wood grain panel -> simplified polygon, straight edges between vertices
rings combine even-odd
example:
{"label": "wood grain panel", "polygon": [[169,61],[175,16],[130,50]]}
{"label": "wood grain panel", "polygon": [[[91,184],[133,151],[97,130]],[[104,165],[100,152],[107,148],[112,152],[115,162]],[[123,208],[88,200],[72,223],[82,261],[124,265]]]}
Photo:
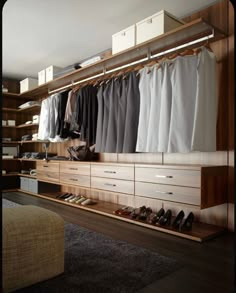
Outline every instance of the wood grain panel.
{"label": "wood grain panel", "polygon": [[187,154],[167,153],[164,154],[164,164],[191,164],[212,165],[227,165],[227,154],[226,150],[221,152],[195,152]]}
{"label": "wood grain panel", "polygon": [[116,192],[123,193],[134,194],[134,182],[132,181],[122,180],[106,178],[92,177],[91,178],[91,188],[94,188],[106,190]]}
{"label": "wood grain panel", "polygon": [[178,186],[165,185],[161,184],[157,184],[142,182],[135,182],[135,195],[141,196],[148,197],[161,200],[166,201],[178,202],[183,203],[195,205],[200,205],[200,189],[198,188],[193,188]]}
{"label": "wood grain panel", "polygon": [[202,191],[201,202],[201,207],[202,209],[213,206],[222,204],[227,202],[227,185],[228,167],[214,167],[210,168],[202,168],[201,187]]}
{"label": "wood grain panel", "polygon": [[51,162],[37,161],[37,171],[48,172],[53,172],[58,173],[59,176],[59,162]]}
{"label": "wood grain panel", "polygon": [[60,182],[66,184],[66,183],[74,185],[78,185],[88,187],[90,187],[90,176],[81,175],[77,174],[69,174],[61,172],[60,173]]}
{"label": "wood grain panel", "polygon": [[153,163],[162,164],[162,153],[135,153],[133,154],[118,154],[118,162],[137,163]]}
{"label": "wood grain panel", "polygon": [[77,162],[73,162],[69,161],[71,162],[60,162],[60,173],[75,174],[85,175],[90,176],[90,163]]}
{"label": "wood grain panel", "polygon": [[49,181],[55,182],[59,182],[59,173],[47,171],[48,172],[44,171],[41,171],[37,170],[37,179],[40,180],[48,182]]}
{"label": "wood grain panel", "polygon": [[108,178],[120,179],[127,180],[134,180],[134,166],[123,166],[115,165],[97,164],[91,164],[91,176],[103,177]]}
{"label": "wood grain panel", "polygon": [[184,170],[165,169],[159,168],[140,168],[136,167],[135,170],[135,181],[149,182],[163,184],[176,185],[194,187],[200,187],[200,171]]}

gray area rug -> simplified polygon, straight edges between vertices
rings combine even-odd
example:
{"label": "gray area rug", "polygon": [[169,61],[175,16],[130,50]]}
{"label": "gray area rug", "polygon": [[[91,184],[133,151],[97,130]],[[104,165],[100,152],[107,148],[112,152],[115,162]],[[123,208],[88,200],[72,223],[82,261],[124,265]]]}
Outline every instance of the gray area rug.
{"label": "gray area rug", "polygon": [[[180,266],[176,261],[149,250],[120,241],[115,240],[102,234],[94,232],[74,224],[69,223],[65,223],[65,270],[64,274],[54,278],[17,291],[18,292],[55,292],[88,293],[92,292],[105,293],[129,293],[136,292],[157,280],[177,270]],[[3,198],[3,207],[13,207],[17,205]]]}

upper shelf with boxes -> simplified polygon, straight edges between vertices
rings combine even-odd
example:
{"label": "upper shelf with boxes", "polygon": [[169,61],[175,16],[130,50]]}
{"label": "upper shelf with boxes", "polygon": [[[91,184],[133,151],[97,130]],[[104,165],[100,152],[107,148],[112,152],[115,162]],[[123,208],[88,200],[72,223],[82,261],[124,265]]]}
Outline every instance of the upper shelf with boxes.
{"label": "upper shelf with boxes", "polygon": [[105,75],[121,67],[128,67],[134,63],[144,62],[156,57],[167,54],[171,49],[176,50],[178,46],[190,47],[195,46],[189,42],[197,41],[200,46],[207,38],[209,42],[215,41],[225,37],[226,33],[211,25],[201,18],[195,20],[188,23],[184,23],[165,11],[162,11],[122,31],[117,33],[112,36],[112,47],[113,55],[103,58],[91,64],[87,63],[82,68],[74,69],[70,72],[61,76],[58,75],[59,67],[51,66],[44,70],[39,72],[39,80],[33,80],[29,78],[21,82],[22,87],[20,96],[28,97],[36,99],[43,95],[58,91],[65,88],[72,88],[79,83]]}

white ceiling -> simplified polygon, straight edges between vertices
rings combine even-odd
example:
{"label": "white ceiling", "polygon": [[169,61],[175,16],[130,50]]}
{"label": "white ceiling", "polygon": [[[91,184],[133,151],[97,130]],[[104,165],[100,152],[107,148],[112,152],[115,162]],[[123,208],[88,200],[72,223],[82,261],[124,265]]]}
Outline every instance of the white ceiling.
{"label": "white ceiling", "polygon": [[85,59],[111,47],[111,35],[163,9],[181,18],[216,2],[218,0],[144,0],[98,0],[40,0],[8,0],[4,6],[3,11],[3,64],[2,73],[4,77],[23,79],[27,77],[37,77],[37,72],[51,65],[55,65],[61,67],[65,67]]}

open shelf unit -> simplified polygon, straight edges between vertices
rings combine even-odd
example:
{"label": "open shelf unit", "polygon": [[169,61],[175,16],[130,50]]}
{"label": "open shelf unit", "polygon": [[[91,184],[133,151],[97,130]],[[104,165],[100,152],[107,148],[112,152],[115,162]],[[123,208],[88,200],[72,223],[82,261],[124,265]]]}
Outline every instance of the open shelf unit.
{"label": "open shelf unit", "polygon": [[31,90],[18,95],[14,94],[17,97],[36,99],[40,96],[47,95],[51,90],[72,84],[68,88],[73,87],[72,83],[76,82],[100,73],[106,74],[107,71],[141,59],[151,54],[156,54],[170,49],[210,35],[214,30],[214,37],[208,40],[210,42],[215,41],[226,37],[226,33],[206,22],[203,18],[200,18],[183,25],[164,34],[140,44],[94,63],[85,67],[79,69],[41,85]]}
{"label": "open shelf unit", "polygon": [[187,239],[195,241],[200,242],[210,239],[224,232],[225,232],[225,228],[209,224],[201,223],[194,222],[192,231],[185,231],[181,232],[169,226],[166,227],[150,224],[144,221],[132,219],[128,217],[118,215],[113,212],[118,209],[123,207],[124,205],[101,201],[96,201],[97,203],[93,205],[87,206],[81,206],[83,205],[67,202],[56,198],[57,193],[47,193],[37,194],[19,189],[17,190],[37,197],[42,198],[62,204],[95,213],[113,218],[133,224],[134,224],[151,229],[162,232],[181,237]]}
{"label": "open shelf unit", "polygon": [[[51,91],[58,90],[62,87],[73,88],[77,82],[83,83],[85,79],[89,78],[93,79],[96,75],[100,74],[105,76],[111,70],[124,66],[132,66],[132,62],[137,62],[144,58],[148,59],[144,62],[150,61],[150,57],[193,41],[211,35],[214,31],[214,37],[210,38],[208,42],[213,42],[225,38],[226,34],[219,29],[211,25],[201,18],[200,18],[183,25],[155,38],[121,52],[113,55],[97,62],[69,73],[21,94],[7,93],[3,93],[3,96],[16,99],[29,100],[38,100],[49,95]],[[66,202],[56,198],[52,193],[48,193],[38,194],[25,191],[17,188],[3,191],[19,191],[60,203],[72,206],[81,209],[107,216],[134,224],[188,239],[201,242],[223,232],[225,228],[201,223],[194,223],[194,229],[190,232],[180,232],[168,227],[161,227],[149,224],[142,221],[134,220],[114,214],[114,211],[122,207],[123,205],[107,202],[99,201],[95,206],[83,206]],[[3,110],[12,114],[21,113],[26,114],[37,109],[38,106],[33,106],[22,109],[17,109],[10,108],[8,104]],[[1,144],[11,144],[42,143],[46,141],[16,141],[12,142],[4,142]],[[17,126],[6,126],[6,128],[23,128],[37,126],[36,124],[21,124]],[[40,160],[32,159],[16,158],[18,159],[4,159],[7,160],[29,162],[35,162]],[[34,178],[34,176],[18,173],[18,176]],[[75,187],[69,184],[61,184],[56,182],[48,181],[50,183]],[[78,186],[75,188],[89,189],[82,186]],[[206,41],[200,41],[197,46],[201,45]],[[191,47],[196,47],[196,44],[188,46]]]}

